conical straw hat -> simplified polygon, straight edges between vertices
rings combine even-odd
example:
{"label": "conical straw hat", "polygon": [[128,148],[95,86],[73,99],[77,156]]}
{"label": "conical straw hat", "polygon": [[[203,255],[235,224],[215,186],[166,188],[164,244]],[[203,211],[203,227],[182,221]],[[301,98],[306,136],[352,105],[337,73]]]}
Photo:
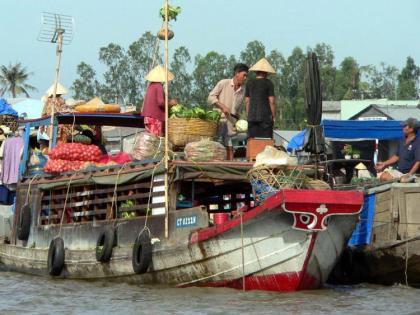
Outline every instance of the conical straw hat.
{"label": "conical straw hat", "polygon": [[361,162],[359,163],[354,167],[358,170],[365,170],[368,168]]}
{"label": "conical straw hat", "polygon": [[[154,68],[147,74],[145,78],[147,81],[154,82],[165,82],[166,80],[166,72],[165,68],[159,65]],[[170,81],[174,79],[174,75],[169,71],[168,76],[168,80]]]}
{"label": "conical straw hat", "polygon": [[256,72],[258,71],[270,73],[275,73],[275,71],[268,61],[264,58],[262,58],[249,69],[250,71],[254,71]]}
{"label": "conical straw hat", "polygon": [[[62,84],[58,83],[57,86],[56,94],[59,95],[67,94],[68,92],[67,90]],[[54,83],[46,92],[46,94],[49,96],[47,97],[53,96],[54,92],[54,85],[55,87]]]}

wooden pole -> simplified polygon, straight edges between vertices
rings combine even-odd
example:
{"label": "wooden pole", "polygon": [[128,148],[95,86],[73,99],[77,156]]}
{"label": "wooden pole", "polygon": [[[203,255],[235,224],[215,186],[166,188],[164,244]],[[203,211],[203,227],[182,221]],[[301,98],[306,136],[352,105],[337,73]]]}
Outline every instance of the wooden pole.
{"label": "wooden pole", "polygon": [[165,66],[166,70],[165,87],[165,154],[164,158],[165,168],[165,238],[169,238],[169,196],[168,173],[169,169],[168,164],[169,159],[168,152],[169,149],[168,144],[168,120],[169,114],[168,116],[169,107],[168,103],[169,99],[169,61],[168,35],[169,25],[168,21],[169,7],[169,0],[165,0]]}
{"label": "wooden pole", "polygon": [[62,48],[63,40],[64,29],[59,29],[57,30],[58,34],[57,43],[56,58],[56,62],[55,77],[53,95],[53,102],[51,112],[50,128],[49,137],[49,150],[53,149],[52,148],[53,140],[53,132],[55,109],[56,95],[58,82],[59,78],[59,74],[61,61]]}

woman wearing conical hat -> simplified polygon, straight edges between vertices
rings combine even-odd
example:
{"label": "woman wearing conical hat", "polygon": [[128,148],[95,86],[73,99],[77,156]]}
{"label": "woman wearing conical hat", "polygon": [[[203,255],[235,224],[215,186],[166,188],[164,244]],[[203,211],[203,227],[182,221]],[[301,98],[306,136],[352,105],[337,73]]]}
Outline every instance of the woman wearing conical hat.
{"label": "woman wearing conical hat", "polygon": [[[143,107],[141,114],[144,116],[144,122],[146,131],[153,134],[157,136],[162,136],[163,131],[163,127],[165,119],[165,96],[164,91],[163,84],[166,80],[166,70],[163,66],[158,65],[149,72],[146,76],[146,80],[150,82],[145,95]],[[169,71],[168,79],[169,81],[173,79],[174,75]]]}
{"label": "woman wearing conical hat", "polygon": [[[56,97],[54,100],[54,92],[55,84],[51,85],[49,89],[46,92],[44,107],[41,116],[43,117],[52,115],[52,110],[54,107],[54,114],[66,111],[66,105],[62,95],[67,94],[67,89],[61,84],[57,82]],[[62,125],[58,128],[57,135],[57,143],[67,143],[67,138],[71,131],[69,126]],[[41,133],[45,133],[49,136],[51,134],[49,129],[52,126],[49,126],[45,132],[44,128],[41,128]]]}
{"label": "woman wearing conical hat", "polygon": [[274,90],[274,84],[266,77],[271,73],[275,73],[275,71],[266,59],[264,57],[249,69],[256,72],[256,78],[247,82],[245,92],[245,102],[248,121],[248,137],[253,138],[259,137],[264,138],[273,138],[273,128],[276,116],[276,110]]}

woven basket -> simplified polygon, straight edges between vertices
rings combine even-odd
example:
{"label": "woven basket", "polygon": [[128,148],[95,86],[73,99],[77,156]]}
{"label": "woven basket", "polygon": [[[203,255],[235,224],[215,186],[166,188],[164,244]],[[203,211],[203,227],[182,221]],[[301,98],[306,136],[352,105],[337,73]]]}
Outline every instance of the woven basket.
{"label": "woven basket", "polygon": [[169,140],[173,145],[180,146],[184,146],[190,142],[198,141],[205,138],[212,138],[216,135],[218,126],[216,122],[206,121],[200,119],[192,118],[170,118],[168,121],[168,130]]}
{"label": "woven basket", "polygon": [[322,190],[330,190],[331,188],[325,181],[314,179],[308,179],[304,181],[303,188],[307,189]]}
{"label": "woven basket", "polygon": [[248,173],[248,177],[252,187],[254,199],[257,204],[259,204],[277,192],[282,189],[301,189],[305,180],[305,176],[300,168],[289,168],[286,166],[278,166],[274,168],[265,165],[261,165],[251,169]]}
{"label": "woven basket", "polygon": [[0,125],[4,125],[8,127],[9,127],[12,132],[16,131],[18,128],[18,126],[17,117],[16,117],[12,115],[0,115]]}

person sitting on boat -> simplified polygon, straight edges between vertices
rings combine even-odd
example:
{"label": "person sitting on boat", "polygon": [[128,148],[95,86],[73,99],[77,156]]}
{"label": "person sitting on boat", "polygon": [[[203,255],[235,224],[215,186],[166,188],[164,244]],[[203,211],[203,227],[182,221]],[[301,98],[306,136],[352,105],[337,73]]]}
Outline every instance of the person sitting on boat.
{"label": "person sitting on boat", "polygon": [[[46,97],[45,102],[41,116],[43,117],[51,115],[54,108],[54,115],[58,113],[66,111],[66,105],[64,100],[62,96],[67,93],[67,89],[62,85],[58,82],[56,92],[56,97],[54,100],[54,91],[55,85],[53,84],[46,92]],[[70,126],[64,125],[60,125],[57,132],[57,143],[66,143],[69,133],[70,135],[71,130]],[[52,134],[50,130],[51,126],[48,126],[46,133],[50,138]],[[43,125],[41,128],[41,133],[45,132],[45,128]]]}
{"label": "person sitting on boat", "polygon": [[247,77],[249,69],[247,65],[242,63],[234,65],[233,73],[234,71],[233,78],[225,79],[219,81],[210,93],[208,97],[208,103],[222,112],[221,118],[219,122],[218,135],[222,140],[224,145],[226,146],[228,160],[233,159],[233,153],[232,138],[236,133],[236,131],[232,121],[227,119],[232,114],[237,115],[240,111],[244,100],[245,92],[243,86]]}
{"label": "person sitting on boat", "polygon": [[264,57],[249,69],[256,72],[256,78],[247,82],[245,92],[245,103],[248,120],[248,138],[273,138],[273,128],[276,116],[276,108],[274,90],[274,86],[271,80],[266,77],[270,74],[275,73],[275,71],[268,61]]}
{"label": "person sitting on boat", "polygon": [[[376,163],[376,170],[379,171],[385,170],[381,173],[377,173],[381,181],[396,179],[400,178],[401,182],[408,182],[416,173],[420,173],[420,140],[416,135],[420,126],[418,120],[414,118],[409,118],[403,122],[402,121],[403,131],[405,138],[400,141],[398,145],[397,153],[385,161]],[[394,164],[397,163],[397,168],[395,169],[385,168]]]}
{"label": "person sitting on boat", "polygon": [[[141,113],[144,118],[144,123],[146,131],[160,137],[163,133],[163,128],[165,120],[165,96],[163,84],[166,80],[166,70],[163,66],[158,65],[149,72],[146,76],[146,80],[150,82],[147,88],[144,100],[143,108]],[[170,71],[168,74],[168,81],[172,80],[174,76]]]}

